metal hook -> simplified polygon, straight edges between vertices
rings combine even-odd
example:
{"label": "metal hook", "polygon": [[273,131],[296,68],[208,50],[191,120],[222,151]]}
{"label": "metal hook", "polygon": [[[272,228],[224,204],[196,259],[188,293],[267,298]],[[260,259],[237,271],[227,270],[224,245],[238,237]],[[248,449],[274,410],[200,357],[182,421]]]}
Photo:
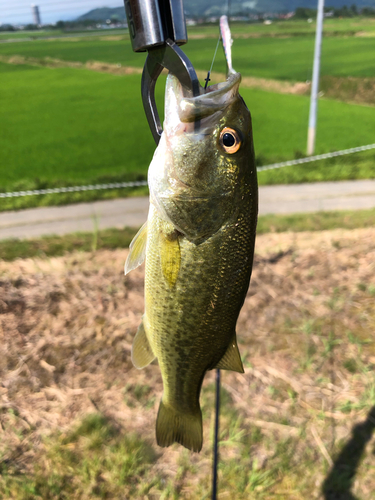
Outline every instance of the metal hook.
{"label": "metal hook", "polygon": [[156,144],[158,145],[162,131],[162,128],[155,100],[155,87],[157,79],[164,68],[168,69],[172,74],[176,76],[182,85],[185,96],[196,96],[200,94],[201,87],[194,68],[190,61],[178,45],[168,38],[164,45],[150,49],[146,60],[142,76],[141,89],[143,104],[147,119]]}
{"label": "metal hook", "polygon": [[126,14],[128,20],[129,32],[134,52],[149,51],[144,67],[141,86],[142,98],[147,120],[156,143],[158,144],[162,131],[160,120],[156,105],[154,93],[157,79],[164,67],[178,78],[182,85],[184,95],[189,96],[196,96],[200,94],[200,85],[195,71],[191,63],[179,46],[187,42],[187,36],[183,5],[183,0],[124,0]]}

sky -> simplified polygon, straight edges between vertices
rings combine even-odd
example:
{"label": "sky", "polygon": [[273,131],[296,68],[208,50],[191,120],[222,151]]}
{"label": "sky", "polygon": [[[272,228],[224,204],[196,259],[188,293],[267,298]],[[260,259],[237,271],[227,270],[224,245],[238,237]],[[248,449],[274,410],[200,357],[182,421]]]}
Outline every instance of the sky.
{"label": "sky", "polygon": [[123,2],[119,0],[59,0],[0,0],[0,24],[24,24],[33,23],[31,4],[38,5],[42,23],[53,23],[62,20],[71,20],[97,7],[118,7],[123,6]]}

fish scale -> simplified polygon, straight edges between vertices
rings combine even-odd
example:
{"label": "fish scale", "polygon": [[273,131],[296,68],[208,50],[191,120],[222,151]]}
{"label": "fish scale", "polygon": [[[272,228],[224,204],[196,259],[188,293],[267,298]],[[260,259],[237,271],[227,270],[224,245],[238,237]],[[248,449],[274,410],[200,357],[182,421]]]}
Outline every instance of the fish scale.
{"label": "fish scale", "polygon": [[[157,417],[156,434],[158,444],[167,447],[175,441],[196,452],[202,448],[202,417],[199,401],[200,391],[205,372],[216,367],[244,372],[237,345],[235,330],[237,319],[248,289],[252,267],[258,204],[257,184],[252,137],[250,114],[238,92],[240,77],[237,73],[229,77],[225,83],[210,87],[208,93],[192,99],[184,98],[176,80],[169,76],[167,82],[164,132],[149,169],[150,207],[147,226],[135,237],[126,266],[127,272],[138,265],[145,254],[145,313],[133,344],[132,357],[135,366],[141,369],[157,357],[162,376],[164,390]],[[222,133],[228,134],[225,145]],[[234,138],[238,141],[233,150]]]}

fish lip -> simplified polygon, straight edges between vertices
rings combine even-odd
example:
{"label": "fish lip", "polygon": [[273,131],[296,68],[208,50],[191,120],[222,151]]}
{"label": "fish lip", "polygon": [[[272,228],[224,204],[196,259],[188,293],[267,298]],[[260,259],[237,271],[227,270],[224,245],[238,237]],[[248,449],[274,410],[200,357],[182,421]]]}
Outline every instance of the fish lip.
{"label": "fish lip", "polygon": [[173,125],[171,129],[175,129],[177,115],[181,124],[194,122],[210,116],[219,111],[223,112],[233,101],[239,97],[238,91],[241,80],[241,73],[234,73],[229,75],[226,81],[211,86],[206,89],[202,89],[202,93],[194,97],[184,97],[182,86],[176,77],[172,75],[168,75],[166,92],[166,114],[165,129],[169,129],[168,113],[171,113]]}
{"label": "fish lip", "polygon": [[229,74],[226,81],[222,82],[209,86],[205,90],[204,88],[204,93],[198,96],[190,98],[193,99],[198,99],[204,96],[210,96],[210,98],[214,98],[221,94],[225,94],[235,86],[240,84],[242,78],[239,72]]}
{"label": "fish lip", "polygon": [[218,111],[222,111],[230,105],[239,96],[238,91],[241,80],[241,76],[240,73],[230,74],[225,82],[222,82],[211,86],[206,89],[204,93],[198,96],[189,98],[182,98],[180,102],[178,112],[181,122],[188,122],[200,120],[203,118],[210,116]]}

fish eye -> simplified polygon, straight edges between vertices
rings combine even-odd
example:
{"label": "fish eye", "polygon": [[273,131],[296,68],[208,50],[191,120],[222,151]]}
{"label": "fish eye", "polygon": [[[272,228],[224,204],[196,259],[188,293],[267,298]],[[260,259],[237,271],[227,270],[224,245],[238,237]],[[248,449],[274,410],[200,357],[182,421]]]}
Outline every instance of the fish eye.
{"label": "fish eye", "polygon": [[221,131],[220,138],[220,143],[223,148],[227,153],[231,154],[236,153],[239,149],[241,145],[241,141],[238,133],[234,129],[226,127]]}

